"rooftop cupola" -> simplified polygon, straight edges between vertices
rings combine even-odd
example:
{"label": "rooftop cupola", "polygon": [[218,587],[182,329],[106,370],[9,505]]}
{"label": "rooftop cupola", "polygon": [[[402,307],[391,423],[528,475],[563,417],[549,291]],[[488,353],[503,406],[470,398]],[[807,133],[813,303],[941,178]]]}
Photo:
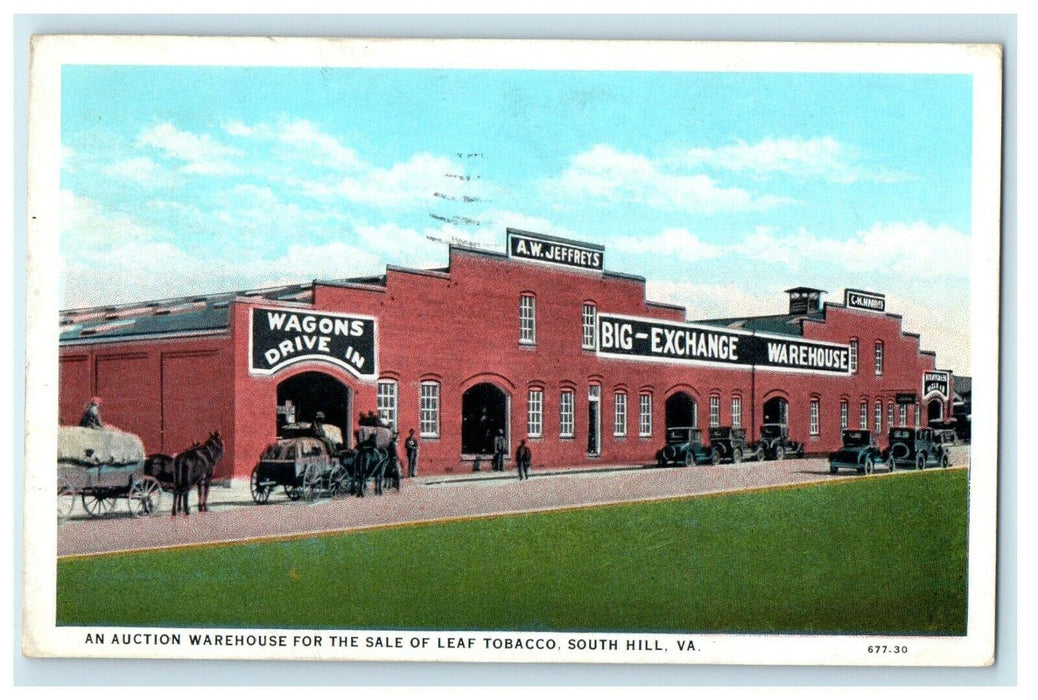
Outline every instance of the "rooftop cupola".
{"label": "rooftop cupola", "polygon": [[789,315],[795,315],[810,314],[821,311],[821,299],[826,290],[804,287],[797,287],[785,290],[789,297]]}

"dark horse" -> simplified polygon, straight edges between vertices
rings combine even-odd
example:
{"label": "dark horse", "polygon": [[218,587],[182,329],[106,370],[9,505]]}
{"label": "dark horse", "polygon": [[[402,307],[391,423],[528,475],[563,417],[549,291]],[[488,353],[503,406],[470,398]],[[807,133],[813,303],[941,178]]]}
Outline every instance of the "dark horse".
{"label": "dark horse", "polygon": [[197,486],[199,501],[198,512],[208,512],[207,503],[210,485],[213,477],[215,465],[219,462],[225,450],[219,430],[210,434],[205,443],[193,446],[173,457],[173,507],[171,515],[175,517],[181,509],[185,516],[189,515],[188,495],[193,486]]}

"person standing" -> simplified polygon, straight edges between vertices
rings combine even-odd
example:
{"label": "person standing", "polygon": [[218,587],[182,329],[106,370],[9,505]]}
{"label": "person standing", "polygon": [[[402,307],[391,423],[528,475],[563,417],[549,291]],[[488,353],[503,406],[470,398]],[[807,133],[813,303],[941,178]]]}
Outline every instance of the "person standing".
{"label": "person standing", "polygon": [[494,438],[493,470],[498,471],[504,471],[504,459],[507,449],[507,443],[505,438],[503,429],[499,429],[497,437]]}
{"label": "person standing", "polygon": [[405,442],[405,449],[408,462],[408,478],[415,478],[417,475],[419,447],[419,442],[415,435],[414,429],[410,429],[409,434]]}
{"label": "person standing", "polygon": [[101,398],[94,396],[85,408],[78,426],[83,427],[97,429],[102,429],[104,426],[100,416],[100,410]]}
{"label": "person standing", "polygon": [[526,440],[522,439],[518,447],[516,453],[516,460],[519,476],[519,480],[529,479],[529,471],[532,458],[532,454],[530,449],[526,444]]}

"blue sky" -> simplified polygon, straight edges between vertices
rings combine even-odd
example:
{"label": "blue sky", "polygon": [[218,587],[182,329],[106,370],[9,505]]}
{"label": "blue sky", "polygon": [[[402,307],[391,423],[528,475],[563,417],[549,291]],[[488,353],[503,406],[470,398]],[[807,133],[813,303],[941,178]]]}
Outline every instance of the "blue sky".
{"label": "blue sky", "polygon": [[606,268],[646,276],[650,299],[687,305],[690,318],[784,312],[787,286],[819,285],[839,301],[845,286],[885,292],[889,311],[905,315],[905,329],[922,333],[924,347],[938,351],[938,364],[969,373],[968,317],[971,156],[971,82],[969,76],[915,75],[184,67],[66,66],[62,73],[62,304],[68,308],[381,272],[385,265],[441,266],[447,249],[428,237],[463,240],[502,251],[508,225],[596,242],[606,246]]}

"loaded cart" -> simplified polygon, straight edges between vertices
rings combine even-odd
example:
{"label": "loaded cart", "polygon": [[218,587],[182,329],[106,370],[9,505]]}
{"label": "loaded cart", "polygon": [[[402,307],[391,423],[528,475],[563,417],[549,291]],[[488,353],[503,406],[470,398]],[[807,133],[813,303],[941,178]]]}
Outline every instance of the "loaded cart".
{"label": "loaded cart", "polygon": [[71,516],[78,499],[89,516],[98,517],[112,513],[119,499],[125,499],[129,513],[135,517],[152,515],[160,511],[162,488],[157,479],[143,473],[145,457],[143,443],[138,436],[109,428],[101,428],[59,427],[57,455],[57,510],[59,522]]}
{"label": "loaded cart", "polygon": [[335,426],[324,425],[325,440],[307,434],[311,429],[310,424],[296,424],[282,427],[277,440],[266,448],[251,475],[250,488],[253,499],[257,504],[265,504],[276,487],[280,486],[289,499],[312,501],[323,493],[333,497],[341,497],[350,491],[350,476],[336,455],[340,451],[342,442],[341,434]]}

